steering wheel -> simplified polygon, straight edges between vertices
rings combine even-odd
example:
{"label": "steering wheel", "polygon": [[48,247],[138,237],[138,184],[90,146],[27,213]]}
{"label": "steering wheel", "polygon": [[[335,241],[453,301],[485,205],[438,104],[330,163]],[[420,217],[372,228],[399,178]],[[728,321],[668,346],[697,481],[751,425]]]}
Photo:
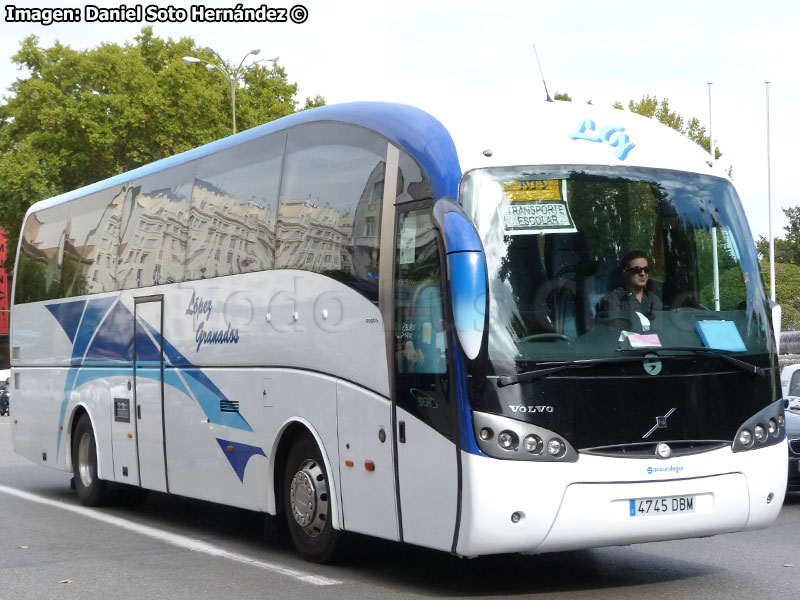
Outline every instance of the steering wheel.
{"label": "steering wheel", "polygon": [[572,341],[576,338],[561,333],[551,332],[545,332],[526,336],[517,340],[520,342],[528,342],[541,341],[545,342],[560,341]]}

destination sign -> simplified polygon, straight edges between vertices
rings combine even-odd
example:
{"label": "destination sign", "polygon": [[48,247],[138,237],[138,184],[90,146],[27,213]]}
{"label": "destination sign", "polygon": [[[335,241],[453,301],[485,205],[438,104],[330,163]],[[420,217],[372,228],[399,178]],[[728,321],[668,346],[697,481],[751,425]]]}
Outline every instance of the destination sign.
{"label": "destination sign", "polygon": [[503,214],[505,232],[510,235],[524,234],[568,232],[576,230],[564,197],[560,180],[515,180],[503,182],[503,193],[506,201]]}

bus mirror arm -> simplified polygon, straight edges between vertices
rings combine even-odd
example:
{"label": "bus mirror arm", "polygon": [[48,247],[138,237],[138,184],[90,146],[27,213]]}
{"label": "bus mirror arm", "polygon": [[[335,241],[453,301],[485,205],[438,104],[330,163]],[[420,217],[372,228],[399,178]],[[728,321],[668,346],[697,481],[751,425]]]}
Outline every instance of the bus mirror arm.
{"label": "bus mirror arm", "polygon": [[488,312],[488,283],[486,262],[482,243],[474,226],[459,204],[452,197],[443,197],[434,204],[433,214],[435,226],[440,232],[445,248],[447,279],[449,286],[449,296],[456,336],[463,354],[468,361],[474,361],[480,354],[486,343]]}

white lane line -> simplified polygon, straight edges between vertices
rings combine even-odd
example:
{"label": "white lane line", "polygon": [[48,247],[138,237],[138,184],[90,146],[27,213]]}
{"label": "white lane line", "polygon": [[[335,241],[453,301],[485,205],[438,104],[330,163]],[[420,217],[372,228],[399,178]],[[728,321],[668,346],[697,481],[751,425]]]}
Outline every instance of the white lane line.
{"label": "white lane line", "polygon": [[0,485],[0,492],[26,500],[48,506],[65,510],[152,538],[174,546],[230,560],[287,576],[302,582],[319,586],[336,585],[342,583],[341,581],[289,568],[273,563],[256,560],[244,555],[228,551],[198,539],[168,532],[152,527],[132,522],[122,518],[110,515],[88,508],[55,501],[17,489]]}

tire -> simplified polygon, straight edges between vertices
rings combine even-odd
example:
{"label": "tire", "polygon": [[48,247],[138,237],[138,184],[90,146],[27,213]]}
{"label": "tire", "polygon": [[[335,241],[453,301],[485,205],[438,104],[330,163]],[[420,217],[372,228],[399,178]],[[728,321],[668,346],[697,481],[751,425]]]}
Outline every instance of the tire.
{"label": "tire", "polygon": [[74,431],[72,443],[72,460],[75,489],[82,504],[88,506],[99,506],[111,503],[114,496],[113,484],[98,478],[97,467],[96,440],[89,416],[84,414],[79,419]]}
{"label": "tire", "polygon": [[288,456],[284,476],[284,506],[289,533],[295,548],[302,557],[312,562],[321,563],[341,562],[347,555],[347,542],[344,532],[335,530],[329,517],[331,508],[329,478],[317,444],[310,435],[304,435],[295,440]]}

